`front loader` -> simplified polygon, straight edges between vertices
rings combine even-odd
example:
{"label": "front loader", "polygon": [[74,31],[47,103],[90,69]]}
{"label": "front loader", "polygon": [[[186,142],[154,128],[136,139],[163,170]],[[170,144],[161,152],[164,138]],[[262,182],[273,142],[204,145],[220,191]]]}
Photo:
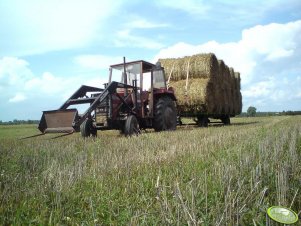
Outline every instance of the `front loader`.
{"label": "front loader", "polygon": [[[176,99],[172,88],[167,89],[164,73],[164,71],[159,62],[155,65],[142,60],[125,63],[125,57],[123,63],[110,66],[109,82],[105,84],[104,89],[100,88],[82,85],[58,110],[44,111],[38,127],[42,134],[51,133],[66,133],[81,132],[82,137],[96,136],[98,130],[109,130],[114,129],[119,130],[127,136],[140,133],[140,129],[153,128],[157,131],[175,130],[177,122]],[[81,104],[90,104],[83,114],[79,114],[78,110],[72,106]]]}

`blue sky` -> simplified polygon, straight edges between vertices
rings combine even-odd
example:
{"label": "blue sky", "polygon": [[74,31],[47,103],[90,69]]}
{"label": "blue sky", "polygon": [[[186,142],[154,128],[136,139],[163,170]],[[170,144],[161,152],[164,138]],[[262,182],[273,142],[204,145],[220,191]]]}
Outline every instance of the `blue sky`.
{"label": "blue sky", "polygon": [[237,71],[241,72],[242,82],[243,108],[244,112],[251,105],[262,111],[301,110],[301,0],[273,0],[229,1],[215,0],[211,1],[197,0],[126,1],[122,0],[53,0],[49,1],[31,0],[0,0],[0,120],[5,121],[16,119],[39,119],[42,111],[58,108],[66,98],[82,84],[100,87],[108,79],[108,65],[121,62],[124,55],[129,60],[141,59],[154,62],[161,57],[178,57],[206,52],[213,52]]}

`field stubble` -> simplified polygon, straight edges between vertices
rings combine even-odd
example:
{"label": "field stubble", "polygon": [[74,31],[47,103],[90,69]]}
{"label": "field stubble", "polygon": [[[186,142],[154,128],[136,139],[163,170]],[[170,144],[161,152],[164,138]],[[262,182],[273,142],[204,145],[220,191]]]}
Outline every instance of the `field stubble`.
{"label": "field stubble", "polygon": [[199,128],[183,127],[174,132],[155,133],[147,132],[137,137],[125,138],[112,131],[100,132],[97,139],[83,139],[77,134],[67,137],[51,140],[44,137],[25,140],[15,138],[35,131],[33,127],[18,127],[18,132],[14,135],[15,127],[0,127],[0,202],[0,224],[29,224],[106,225],[110,224],[117,225],[124,224],[141,225],[248,225],[252,224],[265,225],[266,218],[265,211],[270,205],[282,205],[290,207],[299,212],[301,208],[301,117],[282,117],[233,119],[233,126],[211,126],[207,128]]}

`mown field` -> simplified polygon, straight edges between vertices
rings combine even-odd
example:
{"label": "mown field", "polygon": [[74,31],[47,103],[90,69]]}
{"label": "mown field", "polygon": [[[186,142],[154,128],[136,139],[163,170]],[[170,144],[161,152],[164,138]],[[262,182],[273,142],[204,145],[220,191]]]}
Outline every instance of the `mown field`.
{"label": "mown field", "polygon": [[38,133],[35,126],[0,126],[0,225],[212,225],[266,225],[266,209],[273,205],[282,205],[290,207],[300,215],[301,207],[301,116],[280,116],[263,118],[234,118],[231,126],[212,125],[208,128],[182,127],[175,132],[156,133],[148,131],[137,137],[125,138],[116,131],[99,132],[97,139],[82,139],[78,134],[52,139],[57,135],[50,135],[22,140],[20,138]]}

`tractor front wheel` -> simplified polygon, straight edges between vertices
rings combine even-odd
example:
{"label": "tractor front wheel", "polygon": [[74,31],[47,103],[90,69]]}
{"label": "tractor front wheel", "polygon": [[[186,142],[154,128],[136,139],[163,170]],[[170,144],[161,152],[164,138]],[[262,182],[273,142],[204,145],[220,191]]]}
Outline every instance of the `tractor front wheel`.
{"label": "tractor front wheel", "polygon": [[166,96],[162,97],[156,102],[154,112],[154,127],[155,131],[159,131],[174,130],[176,129],[177,121],[177,114],[176,107],[174,102],[170,97]]}
{"label": "tractor front wheel", "polygon": [[127,117],[124,128],[124,132],[125,136],[139,135],[138,134],[140,133],[139,124],[137,118],[133,115],[131,115]]}
{"label": "tractor front wheel", "polygon": [[82,124],[81,123],[80,130],[82,137],[88,137],[93,136],[93,137],[97,136],[97,129],[93,127],[93,123],[92,119],[88,119],[90,118],[86,119]]}

